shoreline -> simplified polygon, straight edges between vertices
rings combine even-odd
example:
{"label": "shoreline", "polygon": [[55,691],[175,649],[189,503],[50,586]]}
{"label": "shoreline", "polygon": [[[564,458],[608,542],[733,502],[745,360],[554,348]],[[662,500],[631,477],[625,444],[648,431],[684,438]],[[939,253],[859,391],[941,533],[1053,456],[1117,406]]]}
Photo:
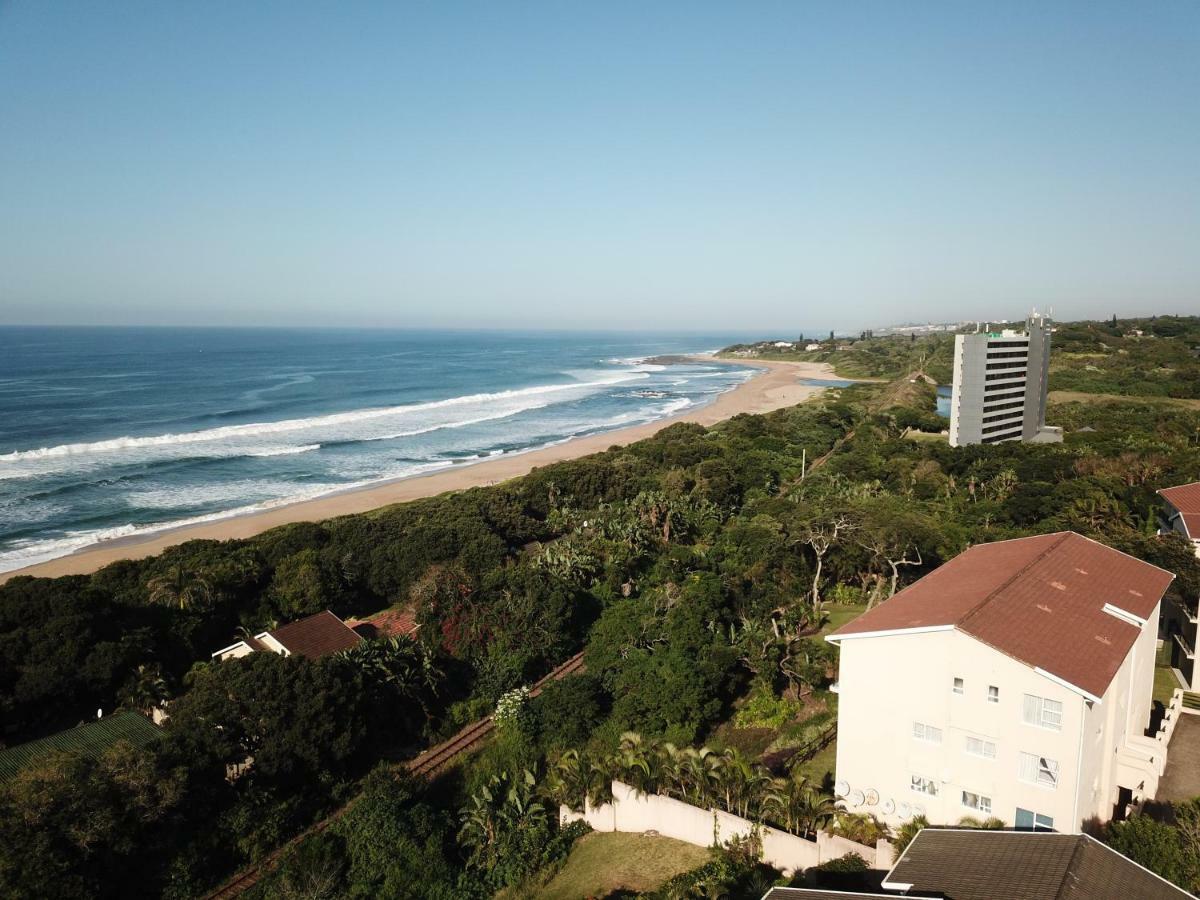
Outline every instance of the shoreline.
{"label": "shoreline", "polygon": [[146,558],[185,541],[201,539],[220,540],[248,538],[280,525],[369,512],[389,505],[497,483],[527,474],[535,468],[588,455],[642,440],[671,425],[684,421],[709,426],[742,413],[764,413],[801,403],[823,391],[824,387],[800,383],[798,379],[839,380],[828,363],[722,359],[706,356],[702,359],[763,370],[699,409],[649,422],[568,440],[553,445],[507,454],[501,457],[343,491],[249,513],[100,542],[59,557],[0,574],[0,585],[16,576],[55,577],[76,574],[89,574],[115,561]]}

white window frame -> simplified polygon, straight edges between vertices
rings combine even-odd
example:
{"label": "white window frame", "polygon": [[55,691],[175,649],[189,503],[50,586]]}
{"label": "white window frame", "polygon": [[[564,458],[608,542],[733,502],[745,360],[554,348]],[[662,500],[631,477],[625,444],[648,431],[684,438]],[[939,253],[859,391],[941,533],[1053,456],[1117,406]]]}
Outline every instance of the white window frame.
{"label": "white window frame", "polygon": [[914,792],[929,796],[938,796],[939,790],[938,784],[935,779],[913,774],[915,775],[911,775],[910,785],[910,789]]}
{"label": "white window frame", "polygon": [[[964,745],[964,749],[967,754],[977,758],[989,760],[995,760],[997,756],[997,744],[993,741],[968,735],[965,738]],[[972,750],[972,743],[974,740],[979,746],[979,752]],[[987,753],[989,747],[991,752]]]}
{"label": "white window frame", "polygon": [[940,745],[942,743],[943,735],[942,729],[922,722],[913,721],[912,733],[913,739],[925,743],[936,744]]}
{"label": "white window frame", "polygon": [[1021,751],[1019,758],[1018,775],[1019,780],[1049,790],[1055,790],[1058,785],[1060,769],[1058,761],[1037,754]]}
{"label": "white window frame", "polygon": [[963,695],[965,692],[965,686],[964,679],[960,677],[954,677],[952,684],[952,692],[957,695]]}
{"label": "white window frame", "polygon": [[1022,719],[1025,724],[1051,731],[1061,732],[1063,721],[1063,705],[1061,701],[1029,694],[1023,694]]}
{"label": "white window frame", "polygon": [[999,687],[994,685],[988,685],[988,694],[987,699],[989,703],[998,704],[999,702]]}
{"label": "white window frame", "polygon": [[[992,799],[980,794],[962,789],[961,796],[962,806],[990,816],[992,813]],[[968,802],[968,797],[975,798],[975,803]]]}

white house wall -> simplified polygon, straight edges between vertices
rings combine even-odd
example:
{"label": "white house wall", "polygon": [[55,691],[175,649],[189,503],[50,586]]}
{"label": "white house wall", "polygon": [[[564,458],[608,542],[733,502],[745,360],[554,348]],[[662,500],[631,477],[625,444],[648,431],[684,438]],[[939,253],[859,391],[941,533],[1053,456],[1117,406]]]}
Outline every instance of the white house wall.
{"label": "white house wall", "polygon": [[[962,790],[992,798],[990,814],[1014,826],[1017,807],[1053,818],[1055,830],[1073,832],[1087,816],[1107,817],[1116,798],[1114,746],[1123,744],[1129,721],[1148,715],[1153,676],[1154,622],[1143,628],[1143,634],[1102,703],[1090,711],[1083,697],[1019,662],[958,631],[948,631],[846,639],[840,642],[839,708],[837,780],[849,784],[850,792],[875,790],[880,797],[876,806],[850,805],[853,811],[868,812],[893,825],[904,822],[898,808],[904,803],[921,805],[932,824],[953,824],[965,816],[984,818],[989,814],[962,806]],[[1023,700],[1025,693],[1062,702],[1061,732],[1023,723]],[[1058,787],[1053,789],[1023,782],[1018,776],[1022,750],[1059,762]],[[965,746],[968,735],[996,743],[996,758],[992,761],[967,754]],[[919,741],[912,736],[914,721],[942,729],[941,744]],[[912,775],[935,779],[938,785],[937,797],[912,791]],[[1000,687],[999,703],[988,703],[988,686]],[[963,678],[964,694],[953,693],[953,678]],[[892,815],[882,812],[888,798],[898,807]]]}

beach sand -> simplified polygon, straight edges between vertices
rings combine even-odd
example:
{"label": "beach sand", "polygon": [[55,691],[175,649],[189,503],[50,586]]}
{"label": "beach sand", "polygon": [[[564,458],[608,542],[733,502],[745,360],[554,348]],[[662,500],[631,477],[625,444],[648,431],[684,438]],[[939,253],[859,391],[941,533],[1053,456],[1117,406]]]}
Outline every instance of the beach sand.
{"label": "beach sand", "polygon": [[821,391],[820,387],[798,383],[798,378],[836,378],[828,364],[730,359],[731,363],[759,368],[765,371],[694,411],[648,423],[575,439],[555,446],[503,456],[496,459],[278,507],[208,523],[104,542],[58,558],[0,575],[0,584],[16,575],[55,576],[91,573],[116,560],[144,558],[189,540],[246,538],[283,524],[324,519],[363,512],[404,501],[501,482],[525,474],[538,467],[591,454],[644,439],[676,422],[692,422],[708,426],[741,413],[763,413],[800,403]]}

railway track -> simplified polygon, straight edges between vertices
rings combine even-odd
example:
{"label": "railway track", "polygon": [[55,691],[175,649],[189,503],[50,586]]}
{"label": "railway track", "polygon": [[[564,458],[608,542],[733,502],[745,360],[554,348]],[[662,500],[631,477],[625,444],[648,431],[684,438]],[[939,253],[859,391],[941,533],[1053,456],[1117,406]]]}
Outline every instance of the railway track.
{"label": "railway track", "polygon": [[[496,729],[492,717],[488,716],[465,727],[449,739],[424,751],[413,759],[401,764],[411,774],[428,778],[434,777],[458,757],[480,745]],[[205,900],[224,900],[239,896],[276,868],[287,853],[306,838],[324,831],[354,806],[357,798],[353,798],[339,809],[286,843],[259,862],[235,876],[219,888],[205,896]],[[582,652],[572,657],[531,686],[530,698],[538,696],[549,683],[585,670]]]}

